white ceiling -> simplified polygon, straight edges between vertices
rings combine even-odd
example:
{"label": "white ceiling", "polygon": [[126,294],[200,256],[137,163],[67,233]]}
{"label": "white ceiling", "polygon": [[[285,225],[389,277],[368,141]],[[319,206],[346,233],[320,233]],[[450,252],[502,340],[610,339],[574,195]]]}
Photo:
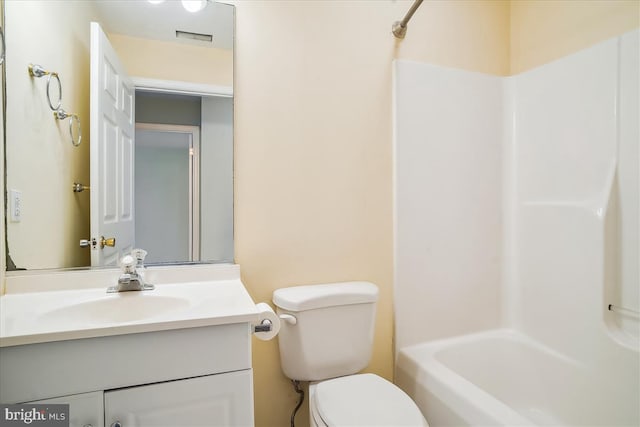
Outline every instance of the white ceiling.
{"label": "white ceiling", "polygon": [[[200,46],[227,49],[233,49],[234,23],[234,6],[211,1],[204,10],[194,13],[186,11],[179,0],[167,0],[160,4],[152,4],[145,0],[93,0],[102,26],[106,32],[126,35],[136,37],[191,44]],[[204,34],[212,34],[214,43],[176,38],[176,30]]]}

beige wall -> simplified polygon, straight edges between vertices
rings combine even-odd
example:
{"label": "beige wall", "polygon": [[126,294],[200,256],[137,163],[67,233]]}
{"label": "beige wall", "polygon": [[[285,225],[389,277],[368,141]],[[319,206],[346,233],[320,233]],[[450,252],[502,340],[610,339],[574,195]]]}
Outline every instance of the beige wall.
{"label": "beige wall", "polygon": [[108,35],[111,43],[130,76],[143,77],[155,79],[190,82],[221,86],[233,86],[233,52],[227,49],[207,48],[180,43],[167,42],[138,38],[113,33]]}
{"label": "beige wall", "polygon": [[[73,181],[89,184],[89,28],[86,24],[92,17],[93,10],[90,2],[58,2],[10,1],[5,4],[6,9],[7,51],[6,69],[7,81],[7,188],[21,190],[23,197],[22,221],[18,223],[8,222],[9,252],[17,266],[22,268],[65,267],[88,265],[90,252],[79,248],[78,241],[89,236],[89,193],[74,194],[71,190]],[[81,120],[83,132],[82,144],[78,147],[71,145],[68,127],[69,120],[56,121],[46,101],[46,78],[31,78],[26,70],[29,63],[36,63],[59,73],[62,86],[63,99],[62,106],[66,111],[78,114]],[[57,90],[52,85],[52,95]]]}
{"label": "beige wall", "polygon": [[[392,23],[405,14],[411,2],[375,1],[237,1],[235,84],[235,191],[236,261],[241,265],[243,281],[256,301],[270,301],[274,289],[293,285],[350,280],[370,280],[380,287],[374,354],[368,369],[390,379],[393,373],[392,120],[392,59],[406,58],[501,75],[508,74],[508,2],[484,1],[425,2],[414,17],[405,40],[397,43],[390,31]],[[286,426],[297,397],[287,379],[281,374],[276,340],[265,342],[254,340],[256,426]],[[298,416],[299,425],[306,425],[308,418],[306,411]]]}
{"label": "beige wall", "polygon": [[636,28],[640,25],[640,0],[556,0],[552,1],[530,0],[511,1],[511,74],[516,74],[546,63]]}

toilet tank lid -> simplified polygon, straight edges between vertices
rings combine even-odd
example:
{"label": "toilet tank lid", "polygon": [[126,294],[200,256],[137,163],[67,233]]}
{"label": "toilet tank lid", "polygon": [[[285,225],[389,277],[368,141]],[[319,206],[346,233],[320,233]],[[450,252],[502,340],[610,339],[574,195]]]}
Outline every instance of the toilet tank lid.
{"label": "toilet tank lid", "polygon": [[355,281],[351,282],[346,282],[299,286],[277,289],[273,294],[273,302],[279,308],[291,311],[302,311],[334,306],[365,303],[372,303],[377,301],[378,289],[373,283],[360,281]]}

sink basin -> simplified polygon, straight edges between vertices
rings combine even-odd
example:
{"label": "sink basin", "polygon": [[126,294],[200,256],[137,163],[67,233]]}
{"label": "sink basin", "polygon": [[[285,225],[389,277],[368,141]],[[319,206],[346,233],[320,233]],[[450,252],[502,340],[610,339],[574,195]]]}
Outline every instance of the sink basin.
{"label": "sink basin", "polygon": [[39,319],[43,322],[56,323],[67,322],[71,319],[76,322],[98,325],[102,324],[138,321],[168,314],[188,308],[190,304],[188,299],[178,297],[157,295],[145,292],[125,292],[121,293],[105,295],[99,299],[92,300],[55,309],[41,314]]}
{"label": "sink basin", "polygon": [[190,328],[239,323],[255,322],[258,318],[258,312],[254,303],[240,280],[238,267],[225,265],[205,265],[184,267],[149,267],[147,279],[155,285],[155,290],[107,293],[107,287],[117,282],[120,271],[115,269],[44,274],[28,274],[12,276],[12,283],[7,279],[5,295],[0,295],[0,348],[30,344]]}

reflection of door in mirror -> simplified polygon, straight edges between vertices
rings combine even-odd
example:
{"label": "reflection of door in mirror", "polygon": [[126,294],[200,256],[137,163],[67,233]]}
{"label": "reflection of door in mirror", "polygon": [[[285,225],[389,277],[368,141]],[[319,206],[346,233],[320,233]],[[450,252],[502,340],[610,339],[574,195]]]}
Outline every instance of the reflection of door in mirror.
{"label": "reflection of door in mirror", "polygon": [[[91,236],[95,243],[92,252],[92,266],[117,265],[119,259],[137,246],[148,251],[147,263],[200,261],[200,141],[200,127],[202,123],[203,101],[208,115],[207,120],[218,120],[215,107],[211,108],[211,100],[207,101],[198,96],[176,95],[140,92],[137,100],[131,82],[106,36],[98,23],[92,23],[91,70],[92,133],[91,138],[91,184],[94,189],[91,199]],[[219,251],[215,259],[233,259],[228,239],[222,239],[215,245]],[[214,156],[226,158],[213,142]],[[215,132],[208,128],[205,135],[208,139],[215,138]],[[101,245],[105,237],[114,243],[113,247]],[[188,104],[191,108],[181,108],[180,102]],[[133,134],[134,117],[136,124],[135,138]]]}
{"label": "reflection of door in mirror", "polygon": [[[214,153],[207,156],[215,158],[228,158],[221,150],[225,150],[226,144],[215,143],[217,129],[207,122],[219,120],[221,102],[229,112],[232,104],[224,100],[207,99],[197,96],[138,91],[138,96],[133,90],[133,84],[99,24],[94,22],[91,26],[91,171],[91,232],[93,244],[91,259],[91,266],[117,265],[118,261],[136,246],[148,252],[147,263],[201,261],[200,222],[200,128],[203,124],[203,109],[209,113],[204,121],[207,140],[214,139],[207,146]],[[232,248],[227,246],[232,237],[214,242],[215,259],[232,259]],[[211,252],[211,244],[206,239],[203,252]],[[111,239],[112,246],[101,244],[106,239]],[[208,199],[206,191],[203,198],[206,208]],[[134,117],[136,124],[135,138],[133,134]]]}
{"label": "reflection of door in mirror", "polygon": [[199,220],[200,209],[199,202],[199,149],[200,143],[199,126],[136,123],[135,144],[135,244],[148,252],[146,263],[172,262],[176,260],[191,261],[200,261]]}
{"label": "reflection of door in mirror", "polygon": [[91,22],[91,46],[90,97],[91,107],[90,138],[91,190],[90,207],[91,239],[92,243],[91,262],[92,266],[115,266],[124,255],[130,253],[134,246],[134,190],[133,186],[134,170],[134,133],[135,121],[134,117],[135,93],[133,84],[99,23]]}

